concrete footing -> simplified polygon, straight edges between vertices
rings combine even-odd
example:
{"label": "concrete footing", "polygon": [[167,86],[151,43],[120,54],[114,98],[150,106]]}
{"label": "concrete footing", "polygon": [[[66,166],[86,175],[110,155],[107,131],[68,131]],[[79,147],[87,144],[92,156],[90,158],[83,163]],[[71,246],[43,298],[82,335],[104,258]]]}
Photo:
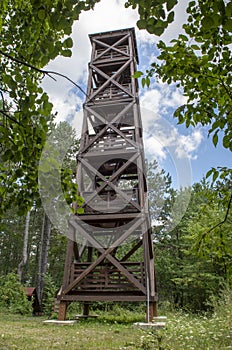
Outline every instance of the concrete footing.
{"label": "concrete footing", "polygon": [[165,328],[166,324],[167,317],[165,316],[156,316],[158,317],[154,317],[152,322],[145,323],[141,322],[134,323],[134,326],[138,327],[142,329],[160,329]]}
{"label": "concrete footing", "polygon": [[96,318],[100,316],[98,315],[75,315],[75,318],[78,319],[83,319],[92,318]]}
{"label": "concrete footing", "polygon": [[43,321],[44,324],[48,324],[63,325],[73,325],[77,323],[77,320],[63,320],[65,321],[57,320],[47,320]]}

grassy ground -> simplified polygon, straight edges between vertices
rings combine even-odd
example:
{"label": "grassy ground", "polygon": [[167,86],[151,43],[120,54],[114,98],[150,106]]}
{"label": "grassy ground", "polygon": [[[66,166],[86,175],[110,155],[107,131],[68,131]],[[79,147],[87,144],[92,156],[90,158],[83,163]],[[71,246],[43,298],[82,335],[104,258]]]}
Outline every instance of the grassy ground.
{"label": "grassy ground", "polygon": [[148,350],[156,349],[161,350],[219,350],[232,349],[232,323],[231,308],[223,307],[210,317],[202,316],[195,316],[180,312],[172,312],[166,313],[167,319],[166,329],[154,332],[141,330],[133,326],[134,321],[144,321],[144,315],[134,313],[123,310],[117,309],[108,313],[106,312],[101,315],[96,319],[82,320],[71,326],[66,326],[46,324],[42,322],[45,318],[39,317],[28,317],[16,315],[10,315],[5,312],[0,314],[0,350],[46,350],[50,349],[65,350],[65,349],[74,350]]}
{"label": "grassy ground", "polygon": [[124,324],[119,323],[115,323],[111,321],[100,317],[100,320],[81,320],[76,324],[71,326],[67,325],[58,325],[44,324],[42,321],[46,318],[38,317],[25,317],[17,315],[12,315],[0,314],[0,350],[35,350],[39,349],[43,350],[58,349],[63,350],[67,349],[72,350],[92,350],[125,349],[130,350],[136,348],[136,344],[139,340],[141,335],[138,329],[134,328],[133,324],[125,322]]}

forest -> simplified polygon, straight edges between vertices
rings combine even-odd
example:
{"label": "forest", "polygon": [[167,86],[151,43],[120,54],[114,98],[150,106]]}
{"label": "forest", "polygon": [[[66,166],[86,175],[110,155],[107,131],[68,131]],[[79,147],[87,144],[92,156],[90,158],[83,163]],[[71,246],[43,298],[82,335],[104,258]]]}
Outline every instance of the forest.
{"label": "forest", "polygon": [[[76,158],[80,141],[68,122],[57,123],[49,97],[40,85],[45,76],[53,77],[60,73],[46,70],[47,64],[60,55],[70,58],[73,43],[71,38],[72,26],[82,12],[92,10],[99,0],[78,1],[74,0],[37,1],[31,0],[2,0],[0,4],[0,72],[1,76],[0,93],[0,276],[0,310],[5,324],[13,322],[8,313],[18,314],[19,320],[22,324],[32,311],[23,287],[35,287],[44,317],[53,317],[54,296],[62,283],[67,237],[59,233],[44,209],[38,178],[41,156],[49,134],[68,151],[63,159],[60,174],[62,191],[68,206],[74,202],[83,203],[77,192],[78,186],[75,182]],[[232,307],[232,234],[231,230],[232,214],[232,169],[222,166],[209,169],[200,182],[179,190],[173,188],[171,175],[159,168],[157,161],[146,161],[149,199],[155,257],[155,265],[160,311],[169,315],[171,320],[166,333],[147,334],[131,345],[129,339],[111,349],[216,349],[229,349],[231,340],[231,315],[225,311]],[[170,84],[176,84],[188,98],[187,103],[176,110],[173,116],[177,122],[188,127],[205,126],[215,148],[220,142],[227,150],[232,151],[232,88],[231,64],[232,0],[197,0],[189,2],[187,10],[188,18],[183,27],[184,32],[169,45],[160,40],[157,46],[160,53],[158,60],[145,70],[134,73],[134,78],[141,79],[141,86],[149,86],[153,79]],[[132,7],[140,16],[137,25],[140,30],[146,30],[153,35],[160,36],[174,19],[174,9],[179,0],[164,0],[156,1],[130,0],[125,2],[125,7]],[[102,320],[116,335],[127,331],[118,325],[135,320],[141,310],[139,306],[133,309],[130,303],[118,309],[119,319],[115,320],[118,328],[113,328],[113,322],[107,312],[119,307],[100,303],[94,306],[100,315],[106,310]],[[18,347],[12,343],[5,341],[3,324],[2,333],[3,349],[27,349],[28,343]],[[204,341],[205,329],[214,334],[218,333],[218,338]],[[179,342],[171,347],[171,334],[175,334]],[[83,327],[97,327],[95,321],[85,323]],[[78,310],[79,305],[70,310],[70,315]],[[184,329],[179,328],[179,322],[189,326]],[[224,332],[217,326],[218,322],[224,325]],[[83,343],[81,349],[91,349]],[[104,349],[104,340],[98,349]],[[92,328],[93,338],[98,336]],[[178,209],[174,204],[180,199]],[[69,134],[69,143],[64,137]],[[186,208],[184,215],[182,205]]]}
{"label": "forest", "polygon": [[[230,202],[231,198],[230,192],[231,180],[217,181],[213,186],[205,179],[189,188],[185,188],[179,191],[173,189],[170,176],[162,170],[158,170],[158,165],[156,161],[147,164],[147,173],[151,218],[157,222],[153,228],[153,238],[155,254],[155,265],[160,303],[169,303],[175,307],[196,312],[208,309],[207,303],[211,297],[218,295],[227,286],[231,286],[232,270],[232,260],[231,255],[232,247]],[[4,284],[8,284],[13,277],[12,273],[17,274],[20,282],[29,287],[36,287],[40,302],[44,301],[47,307],[49,293],[54,293],[58,290],[62,283],[67,237],[59,233],[57,228],[53,227],[40,202],[38,200],[26,215],[21,216],[13,209],[7,211],[1,221],[1,267],[2,293],[4,293]],[[181,204],[185,206],[184,200],[189,201],[186,212],[178,224],[174,224],[183,209],[179,207],[180,213],[171,210],[178,197],[181,197]],[[49,299],[51,312],[52,299]]]}

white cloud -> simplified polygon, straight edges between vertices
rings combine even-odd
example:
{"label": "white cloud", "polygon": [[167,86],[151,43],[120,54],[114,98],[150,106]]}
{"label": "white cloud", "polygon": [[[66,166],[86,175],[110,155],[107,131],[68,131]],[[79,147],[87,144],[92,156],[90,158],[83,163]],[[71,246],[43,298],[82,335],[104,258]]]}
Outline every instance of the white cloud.
{"label": "white cloud", "polygon": [[[90,34],[126,28],[135,27],[136,31],[137,43],[140,50],[139,55],[146,61],[141,64],[148,64],[155,60],[156,47],[155,44],[160,38],[166,42],[172,38],[177,36],[181,29],[182,24],[186,17],[185,12],[185,7],[189,0],[181,0],[176,8],[176,17],[174,22],[161,38],[149,34],[145,31],[139,31],[136,27],[136,22],[138,19],[138,14],[136,10],[128,9],[124,8],[124,0],[102,0],[96,5],[94,10],[82,13],[79,20],[73,26],[72,36],[74,44],[71,58],[59,57],[50,63],[47,68],[61,73],[67,76],[79,84],[86,86],[87,79],[88,63],[90,61],[91,49],[90,41],[88,35]],[[144,141],[146,152],[150,156],[163,161],[168,157],[168,153],[173,152],[179,158],[187,156],[191,158],[195,157],[195,153],[201,142],[202,138],[200,130],[188,135],[179,135],[177,129],[172,126],[166,121],[159,117],[164,115],[169,116],[171,107],[173,109],[186,102],[180,91],[166,84],[162,84],[153,83],[150,89],[143,90],[140,99],[142,110],[142,115],[144,130]],[[58,111],[57,121],[68,119],[79,135],[81,131],[82,117],[81,106],[85,98],[84,94],[78,91],[78,96],[73,85],[63,78],[56,77],[58,82],[55,82],[49,78],[44,78],[43,87],[48,93],[54,105],[54,111]]]}
{"label": "white cloud", "polygon": [[155,113],[159,115],[170,115],[170,108],[175,109],[179,106],[183,105],[187,102],[187,98],[181,94],[180,90],[173,85],[163,84],[159,84],[155,83],[152,88],[146,89],[140,99],[142,107],[151,110]]}
{"label": "white cloud", "polygon": [[159,114],[160,112],[160,106],[162,102],[161,99],[162,99],[162,95],[159,89],[150,89],[152,90],[148,90],[141,96],[140,101],[141,107],[148,110],[152,111],[154,117],[154,114]]}
{"label": "white cloud", "polygon": [[146,152],[146,156],[147,158],[156,159],[156,160],[161,162],[165,160],[167,156],[165,147],[164,145],[158,137],[155,137],[155,136],[148,133],[144,132],[144,147]]}
{"label": "white cloud", "polygon": [[177,144],[176,145],[176,153],[179,158],[188,157],[192,159],[197,159],[197,153],[196,153],[203,139],[203,135],[201,131],[199,129],[195,130],[190,134],[188,135],[179,135]]}
{"label": "white cloud", "polygon": [[82,100],[74,93],[73,92],[69,92],[65,99],[60,99],[58,96],[54,96],[53,101],[54,105],[54,109],[57,113],[56,121],[57,123],[68,119],[68,120],[72,120],[76,116],[77,112],[77,110],[81,108],[82,104]]}
{"label": "white cloud", "polygon": [[194,130],[190,131],[188,135],[183,135],[179,133],[177,128],[172,125],[166,120],[162,118],[158,118],[154,124],[150,123],[150,128],[144,130],[144,143],[146,156],[150,158],[154,158],[160,161],[164,161],[167,157],[168,154],[172,154],[173,158],[194,160],[197,159],[197,153],[203,139],[203,131],[199,129]]}
{"label": "white cloud", "polygon": [[[139,17],[137,11],[130,8],[124,8],[125,0],[102,0],[96,4],[94,10],[81,13],[79,20],[75,22],[72,33],[72,37],[74,44],[71,58],[59,57],[49,63],[47,69],[59,72],[67,76],[76,82],[82,82],[86,83],[87,75],[88,63],[90,59],[91,47],[88,34],[107,31],[132,27],[136,27],[136,34],[138,45],[142,45],[142,47],[148,49],[148,45],[154,44],[159,38],[146,32],[145,30],[137,30],[136,23]],[[63,78],[56,76],[57,82],[45,76],[43,83],[43,88],[47,91],[54,106],[54,110],[60,111],[60,99],[66,100],[69,94],[69,90],[73,88],[72,84]],[[169,36],[174,37],[180,30],[181,25],[184,16],[185,6],[188,0],[182,0],[180,4],[176,6],[176,18],[175,23],[170,26],[161,38],[163,40],[167,40]],[[153,60],[154,54],[147,52],[150,58],[150,62]]]}

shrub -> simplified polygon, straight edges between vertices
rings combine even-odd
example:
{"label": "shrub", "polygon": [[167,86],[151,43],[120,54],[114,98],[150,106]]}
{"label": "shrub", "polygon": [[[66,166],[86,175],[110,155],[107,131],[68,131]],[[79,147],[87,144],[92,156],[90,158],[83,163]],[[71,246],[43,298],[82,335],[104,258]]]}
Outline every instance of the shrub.
{"label": "shrub", "polygon": [[22,286],[18,280],[18,278],[17,274],[11,273],[10,273],[5,276],[1,276],[0,279],[0,296],[1,294],[0,304],[1,308],[7,308],[8,311],[14,313],[19,313],[24,315],[27,314],[32,313],[32,306],[30,301],[28,301],[25,290],[25,287]]}
{"label": "shrub", "polygon": [[42,305],[43,313],[47,315],[51,315],[52,313],[52,309],[54,301],[55,296],[57,291],[57,287],[52,277],[48,274],[47,273],[44,277],[44,283],[43,296]]}

